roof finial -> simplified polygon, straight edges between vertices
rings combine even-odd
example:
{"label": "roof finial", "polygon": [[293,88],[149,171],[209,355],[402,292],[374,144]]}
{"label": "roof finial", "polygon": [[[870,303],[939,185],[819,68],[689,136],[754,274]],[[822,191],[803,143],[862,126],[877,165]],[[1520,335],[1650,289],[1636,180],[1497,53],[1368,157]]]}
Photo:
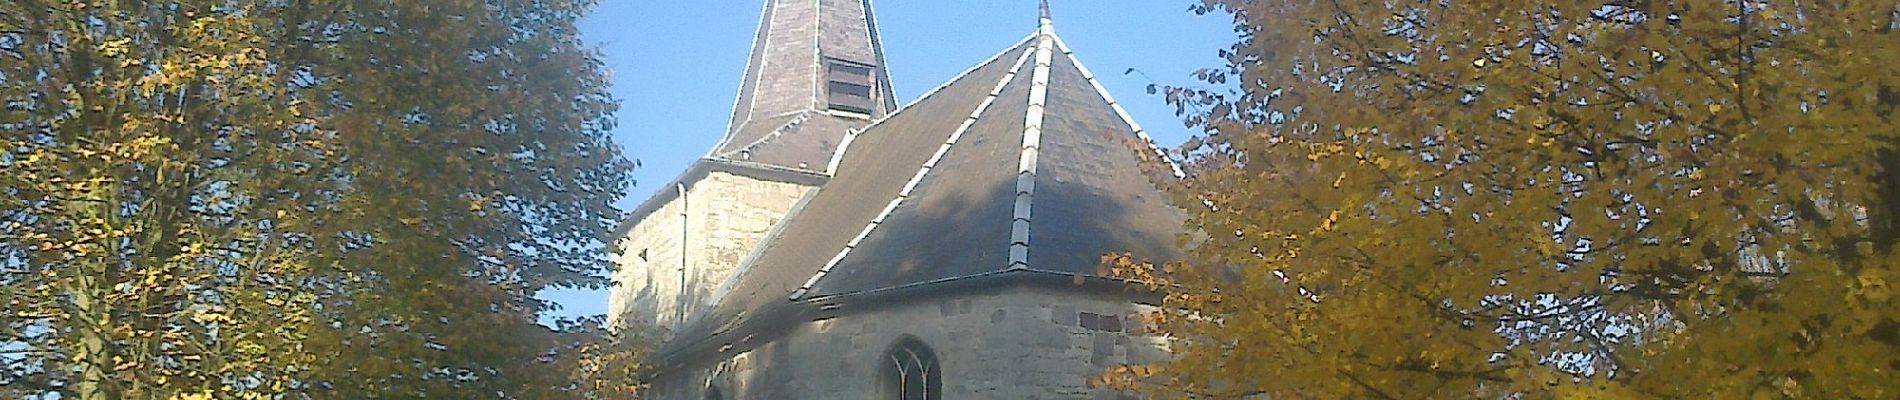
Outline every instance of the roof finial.
{"label": "roof finial", "polygon": [[1039,22],[1041,26],[1047,26],[1052,24],[1052,20],[1049,5],[1047,0],[1039,0],[1040,12],[1040,18]]}

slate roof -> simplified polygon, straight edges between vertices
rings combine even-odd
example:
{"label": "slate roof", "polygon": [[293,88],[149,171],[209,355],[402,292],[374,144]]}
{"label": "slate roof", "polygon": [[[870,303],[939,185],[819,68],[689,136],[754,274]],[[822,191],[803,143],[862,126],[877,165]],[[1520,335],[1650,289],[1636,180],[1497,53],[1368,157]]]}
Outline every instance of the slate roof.
{"label": "slate roof", "polygon": [[711,158],[744,161],[822,173],[846,133],[866,125],[867,121],[855,118],[835,116],[822,111],[807,110],[788,115],[766,118],[747,123],[730,137],[733,142],[725,143]]}
{"label": "slate roof", "polygon": [[[868,117],[880,118],[897,109],[870,0],[765,0],[725,136],[708,154],[690,164],[687,170],[660,187],[669,187],[683,183],[690,186],[709,171],[718,170],[764,180],[816,185],[824,183],[829,163],[846,134],[871,122],[866,118],[833,114],[820,104],[824,85],[825,58],[834,58],[873,66],[874,95],[877,99]],[[632,210],[615,234],[621,238],[639,221],[678,196],[675,190],[660,190]]]}
{"label": "slate roof", "polygon": [[[869,118],[880,118],[896,107],[875,20],[869,0],[766,0],[743,78],[740,85],[725,138],[708,154],[707,158],[736,160],[821,173],[847,130],[865,126]],[[872,104],[867,115],[852,117],[831,113],[826,98],[829,58],[871,67]]]}
{"label": "slate roof", "polygon": [[846,140],[828,182],[797,205],[742,265],[737,277],[716,291],[717,305],[681,329],[661,353],[668,358],[715,343],[745,342],[755,335],[814,316],[816,305],[850,297],[977,278],[1006,279],[1016,275],[1094,275],[1101,254],[1132,251],[1140,257],[1164,261],[1181,259],[1177,243],[1184,217],[1144,174],[1141,163],[1166,160],[1053,33],[1045,16],[1043,29]]}

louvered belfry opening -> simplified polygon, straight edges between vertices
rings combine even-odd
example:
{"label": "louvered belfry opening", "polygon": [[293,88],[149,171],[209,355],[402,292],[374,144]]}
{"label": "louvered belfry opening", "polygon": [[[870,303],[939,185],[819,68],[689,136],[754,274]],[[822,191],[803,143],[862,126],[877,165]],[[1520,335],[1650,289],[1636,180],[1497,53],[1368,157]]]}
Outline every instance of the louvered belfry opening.
{"label": "louvered belfry opening", "polygon": [[826,165],[846,134],[884,117],[897,108],[869,0],[765,0],[765,5],[725,136],[709,154],[709,158],[742,161],[752,165],[827,174]]}
{"label": "louvered belfry opening", "polygon": [[871,114],[876,104],[874,88],[874,74],[875,66],[839,59],[829,59],[827,63],[827,97],[829,109],[862,114]]}

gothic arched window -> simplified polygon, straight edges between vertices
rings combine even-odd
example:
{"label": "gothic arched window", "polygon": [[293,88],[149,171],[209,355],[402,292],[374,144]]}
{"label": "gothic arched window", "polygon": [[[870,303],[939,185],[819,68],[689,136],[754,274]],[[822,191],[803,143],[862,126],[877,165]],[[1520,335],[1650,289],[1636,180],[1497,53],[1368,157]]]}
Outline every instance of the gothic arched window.
{"label": "gothic arched window", "polygon": [[941,376],[936,355],[930,348],[914,338],[906,337],[897,342],[882,361],[882,399],[897,400],[941,400]]}

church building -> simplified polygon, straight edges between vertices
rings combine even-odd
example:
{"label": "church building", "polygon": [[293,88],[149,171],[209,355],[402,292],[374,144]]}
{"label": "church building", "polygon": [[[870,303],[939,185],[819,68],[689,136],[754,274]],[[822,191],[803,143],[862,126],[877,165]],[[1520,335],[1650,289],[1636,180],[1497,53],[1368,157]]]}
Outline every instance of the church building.
{"label": "church building", "polygon": [[635,210],[624,226],[609,315],[614,326],[656,326],[667,338],[647,363],[657,369],[649,399],[1119,399],[1121,395],[1087,385],[1108,366],[1166,360],[1166,342],[1132,316],[1154,309],[1155,293],[1100,275],[1098,267],[1105,254],[1124,253],[1156,261],[1180,260],[1183,215],[1152,182],[1180,177],[1180,171],[1116,102],[1057,34],[1046,5],[1029,35],[902,107],[893,96],[870,0],[767,0],[724,140]]}

